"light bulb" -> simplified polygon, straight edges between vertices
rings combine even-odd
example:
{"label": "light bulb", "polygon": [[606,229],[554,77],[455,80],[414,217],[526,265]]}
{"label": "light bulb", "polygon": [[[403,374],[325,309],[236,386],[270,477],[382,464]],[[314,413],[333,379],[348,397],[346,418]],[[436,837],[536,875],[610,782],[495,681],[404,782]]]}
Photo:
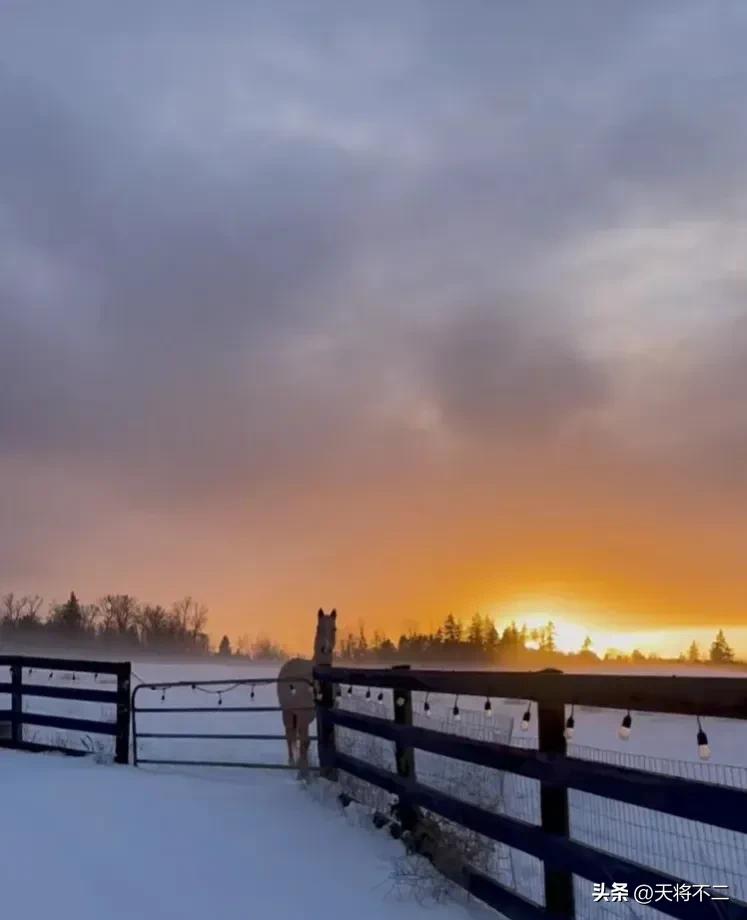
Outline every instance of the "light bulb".
{"label": "light bulb", "polygon": [[697,736],[698,750],[698,755],[701,760],[709,760],[711,756],[711,751],[706,733],[701,729],[700,729]]}
{"label": "light bulb", "polygon": [[459,708],[456,704],[452,709],[454,719],[458,721],[460,718],[460,712]]}
{"label": "light bulb", "polygon": [[383,704],[384,698],[383,691],[380,691],[377,697],[377,701],[378,703]]}
{"label": "light bulb", "polygon": [[565,734],[566,740],[570,740],[574,737],[575,731],[575,720],[573,716],[569,716],[566,723]]}
{"label": "light bulb", "polygon": [[492,716],[492,706],[491,702],[489,698],[487,698],[484,705],[484,711],[488,717]]}
{"label": "light bulb", "polygon": [[424,703],[424,713],[426,717],[430,717],[430,710],[431,708],[429,702],[426,700]]}
{"label": "light bulb", "polygon": [[618,737],[622,740],[626,741],[630,738],[632,727],[632,718],[629,712],[623,719],[618,731]]}
{"label": "light bulb", "polygon": [[531,712],[528,707],[523,716],[522,720],[520,724],[520,729],[525,732],[528,731],[531,719]]}

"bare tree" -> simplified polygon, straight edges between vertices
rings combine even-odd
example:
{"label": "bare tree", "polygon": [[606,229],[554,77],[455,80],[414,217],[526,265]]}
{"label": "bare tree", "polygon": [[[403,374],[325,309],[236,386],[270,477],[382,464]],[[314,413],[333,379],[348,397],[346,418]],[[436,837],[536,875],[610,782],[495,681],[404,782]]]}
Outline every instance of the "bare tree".
{"label": "bare tree", "polygon": [[130,595],[114,595],[108,594],[98,604],[90,608],[91,616],[89,620],[91,627],[98,621],[98,632],[101,637],[118,642],[124,639],[127,644],[137,643],[139,639],[138,628],[140,621],[140,608],[135,598]]}
{"label": "bare tree", "polygon": [[196,601],[191,596],[187,596],[181,600],[174,603],[172,610],[185,634],[193,640],[197,639],[204,630],[207,623],[208,611],[205,605]]}
{"label": "bare tree", "polygon": [[241,656],[248,657],[251,655],[252,646],[252,642],[250,638],[247,634],[243,634],[237,639],[236,649],[236,653]]}
{"label": "bare tree", "polygon": [[18,597],[12,592],[8,592],[0,601],[0,620],[2,624],[11,628],[20,628],[35,625],[40,622],[39,611],[43,601],[38,595],[25,595]]}

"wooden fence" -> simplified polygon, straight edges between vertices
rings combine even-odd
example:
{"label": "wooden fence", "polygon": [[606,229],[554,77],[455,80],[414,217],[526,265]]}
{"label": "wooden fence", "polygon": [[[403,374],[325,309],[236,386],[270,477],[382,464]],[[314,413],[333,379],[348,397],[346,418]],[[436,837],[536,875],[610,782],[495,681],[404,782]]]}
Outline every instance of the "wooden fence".
{"label": "wooden fence", "polygon": [[[747,833],[747,792],[739,789],[574,758],[566,755],[566,704],[622,710],[747,719],[747,682],[745,678],[567,675],[556,672],[484,672],[331,667],[314,669],[320,688],[317,707],[320,768],[331,779],[341,770],[397,796],[404,825],[416,826],[420,807],[500,843],[534,856],[543,862],[545,905],[536,904],[473,868],[463,868],[453,880],[512,920],[546,920],[575,917],[573,875],[610,886],[612,881],[626,884],[631,893],[639,886],[680,885],[685,881],[570,838],[568,788],[741,833]],[[534,701],[538,720],[538,750],[529,750],[452,735],[412,725],[412,692]],[[415,769],[414,749],[539,780],[541,823],[536,825],[486,810],[418,782]],[[397,769],[395,773],[335,749],[335,725],[394,742]],[[336,709],[336,685],[392,689],[395,720]],[[747,920],[747,904],[733,900],[689,900],[656,902],[655,909],[672,917]]]}
{"label": "wooden fence", "polygon": [[[65,747],[28,741],[23,738],[23,725],[48,727],[113,737],[115,741],[115,762],[125,764],[129,761],[131,666],[129,662],[109,662],[38,657],[0,655],[0,668],[7,667],[10,671],[10,682],[0,682],[0,695],[10,696],[10,708],[0,710],[0,721],[11,725],[11,738],[0,740],[0,746],[32,751],[49,750],[61,750],[70,753],[76,752]],[[107,721],[26,711],[23,701],[28,698],[39,698],[108,704],[116,707],[116,720]],[[116,691],[97,687],[52,684],[38,682],[40,674],[56,674],[65,673],[74,674],[115,675],[117,683]]]}

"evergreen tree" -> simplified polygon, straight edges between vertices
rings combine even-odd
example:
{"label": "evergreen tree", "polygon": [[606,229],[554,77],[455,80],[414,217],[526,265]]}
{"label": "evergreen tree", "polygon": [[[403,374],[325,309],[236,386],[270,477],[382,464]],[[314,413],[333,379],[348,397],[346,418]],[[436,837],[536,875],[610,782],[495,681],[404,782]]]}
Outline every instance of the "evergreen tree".
{"label": "evergreen tree", "polygon": [[710,660],[715,663],[727,663],[734,660],[734,654],[725,637],[723,630],[719,630],[715,639],[710,648]]}
{"label": "evergreen tree", "polygon": [[462,636],[462,629],[461,625],[450,612],[447,616],[444,622],[443,631],[445,642],[454,644],[458,644],[461,640]]}
{"label": "evergreen tree", "polygon": [[541,651],[548,652],[552,652],[556,651],[556,644],[555,640],[556,630],[554,623],[550,620],[545,627],[541,629],[540,642],[539,647]]}
{"label": "evergreen tree", "polygon": [[485,615],[483,622],[483,627],[482,631],[484,647],[488,653],[493,652],[499,643],[499,635],[495,623],[491,617]]}
{"label": "evergreen tree", "polygon": [[54,625],[67,634],[73,634],[82,632],[84,623],[83,611],[74,591],[72,590],[68,601],[63,605],[56,607],[51,618]]}
{"label": "evergreen tree", "polygon": [[512,621],[509,625],[504,628],[500,642],[501,647],[507,650],[517,649],[520,644],[520,634],[515,622]]}
{"label": "evergreen tree", "polygon": [[694,640],[690,646],[687,653],[687,661],[691,663],[696,663],[700,661],[700,650],[698,645]]}
{"label": "evergreen tree", "polygon": [[218,654],[221,656],[226,657],[231,656],[232,653],[230,640],[227,635],[224,635],[220,642]]}
{"label": "evergreen tree", "polygon": [[467,640],[475,649],[481,649],[484,643],[483,626],[483,621],[480,613],[475,613],[472,618],[468,629]]}

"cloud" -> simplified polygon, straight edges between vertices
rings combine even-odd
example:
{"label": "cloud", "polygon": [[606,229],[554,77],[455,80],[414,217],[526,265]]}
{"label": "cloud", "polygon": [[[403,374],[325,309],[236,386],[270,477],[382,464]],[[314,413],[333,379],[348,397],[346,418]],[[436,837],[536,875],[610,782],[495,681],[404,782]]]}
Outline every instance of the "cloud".
{"label": "cloud", "polygon": [[[0,505],[33,482],[37,497],[24,507],[34,546],[20,531],[6,552],[5,578],[32,565],[44,591],[62,566],[54,508],[68,508],[57,489],[65,480],[90,533],[117,519],[128,538],[145,526],[171,547],[168,577],[138,556],[125,569],[144,584],[176,583],[182,561],[227,538],[278,570],[285,552],[305,584],[332,578],[349,529],[382,547],[389,517],[402,525],[401,547],[440,526],[457,506],[468,555],[487,540],[522,568],[550,511],[578,528],[578,556],[594,539],[593,527],[626,503],[631,544],[657,496],[677,513],[685,482],[693,485],[689,506],[715,520],[741,494],[744,274],[739,258],[747,127],[738,105],[747,77],[741,48],[747,17],[740,9],[707,16],[698,3],[599,5],[497,5],[470,16],[446,3],[376,5],[278,3],[271,6],[183,3],[110,10],[90,3],[5,7],[0,47],[0,460],[4,465]],[[513,510],[526,516],[520,547],[490,533],[496,481],[511,483]],[[239,559],[227,551],[202,578],[245,589]],[[83,574],[97,548],[82,540],[65,564]],[[273,593],[279,575],[258,574],[253,591]],[[420,575],[397,590],[418,598]],[[314,562],[302,562],[310,540],[317,540]],[[652,577],[641,591],[667,590]]]}

